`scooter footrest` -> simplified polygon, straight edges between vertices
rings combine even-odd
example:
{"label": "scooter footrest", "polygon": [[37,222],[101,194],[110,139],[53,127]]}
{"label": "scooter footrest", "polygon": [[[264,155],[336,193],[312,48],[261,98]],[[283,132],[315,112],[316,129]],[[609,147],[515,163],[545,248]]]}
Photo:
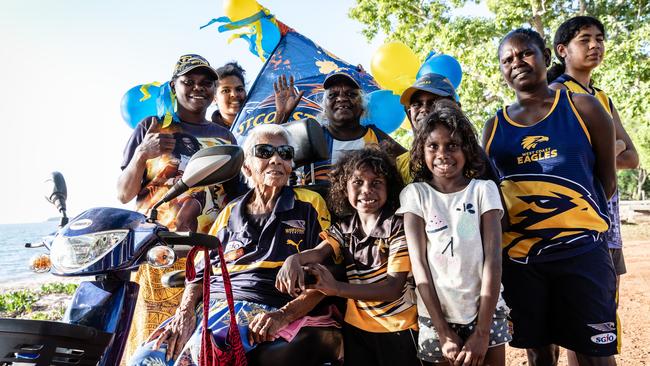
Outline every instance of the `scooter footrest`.
{"label": "scooter footrest", "polygon": [[61,366],[67,365],[94,366],[98,363],[107,347],[113,338],[113,334],[100,331],[91,327],[57,322],[19,319],[8,319],[0,318],[0,365],[10,365],[14,364],[40,366],[48,366],[52,365]]}

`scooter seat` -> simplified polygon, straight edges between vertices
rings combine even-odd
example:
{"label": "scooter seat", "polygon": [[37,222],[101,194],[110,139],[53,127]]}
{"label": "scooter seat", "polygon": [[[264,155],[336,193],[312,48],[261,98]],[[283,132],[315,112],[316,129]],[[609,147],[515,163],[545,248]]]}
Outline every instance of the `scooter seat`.
{"label": "scooter seat", "polygon": [[330,365],[334,366],[343,364],[343,336],[339,329],[332,327],[304,327],[298,333],[291,343],[281,339],[271,342],[264,343],[247,353],[247,357],[249,365],[256,366],[272,366],[276,365],[291,366],[315,366]]}

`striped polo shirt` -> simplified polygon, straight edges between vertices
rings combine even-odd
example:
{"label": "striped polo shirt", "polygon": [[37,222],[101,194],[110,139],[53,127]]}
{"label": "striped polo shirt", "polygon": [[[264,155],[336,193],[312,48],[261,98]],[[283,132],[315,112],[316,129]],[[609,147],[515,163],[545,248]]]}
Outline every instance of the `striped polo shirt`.
{"label": "striped polo shirt", "polygon": [[[386,280],[389,273],[410,272],[411,268],[403,225],[402,218],[384,210],[371,233],[367,236],[363,231],[359,219],[356,214],[337,224],[333,225],[325,232],[321,236],[333,246],[338,257],[343,259],[349,283],[361,285],[377,283]],[[345,322],[365,331],[379,333],[394,332],[410,329],[417,329],[417,308],[414,302],[414,285],[410,275],[398,300],[390,301],[365,301],[348,299],[345,317]]]}

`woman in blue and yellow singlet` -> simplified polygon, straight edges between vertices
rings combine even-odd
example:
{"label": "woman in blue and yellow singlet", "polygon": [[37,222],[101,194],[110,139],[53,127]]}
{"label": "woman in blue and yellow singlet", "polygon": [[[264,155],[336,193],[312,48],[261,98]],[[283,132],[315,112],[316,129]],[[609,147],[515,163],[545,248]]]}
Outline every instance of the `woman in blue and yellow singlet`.
{"label": "woman in blue and yellow singlet", "polygon": [[505,35],[498,48],[500,68],[506,82],[516,93],[517,101],[501,110],[486,123],[483,139],[485,149],[498,171],[501,179],[500,187],[508,214],[509,225],[504,225],[503,244],[503,273],[504,297],[511,310],[513,329],[512,346],[527,349],[529,363],[534,366],[557,365],[558,345],[575,351],[580,365],[612,365],[617,351],[617,332],[615,294],[615,273],[602,234],[608,230],[607,200],[616,190],[614,155],[614,130],[611,118],[596,99],[590,96],[549,89],[546,76],[551,54],[540,35],[531,29],[517,29]]}
{"label": "woman in blue and yellow singlet", "polygon": [[[553,43],[555,55],[561,61],[549,69],[547,76],[551,89],[566,89],[572,92],[592,95],[598,100],[613,119],[616,137],[616,169],[633,169],[637,167],[639,162],[639,157],[631,139],[625,130],[614,104],[604,91],[593,85],[592,72],[602,63],[605,52],[605,29],[603,25],[598,19],[587,16],[576,16],[566,21],[559,26],[555,34]],[[619,288],[620,276],[626,272],[622,248],[622,239],[620,230],[619,197],[617,192],[608,203],[608,210],[611,222],[610,227],[605,236],[617,276],[617,289]],[[574,355],[570,351],[568,357],[570,366],[578,365]]]}

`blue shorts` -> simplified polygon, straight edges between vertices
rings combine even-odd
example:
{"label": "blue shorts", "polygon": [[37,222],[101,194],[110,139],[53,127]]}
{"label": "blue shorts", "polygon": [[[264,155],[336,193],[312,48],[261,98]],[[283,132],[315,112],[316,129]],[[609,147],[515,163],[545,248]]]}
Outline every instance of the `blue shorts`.
{"label": "blue shorts", "polygon": [[513,339],[509,345],[518,348],[535,348],[555,344],[585,355],[601,357],[617,354],[620,346],[620,330],[616,314],[616,276],[606,242],[587,253],[564,259],[540,263],[521,264],[504,257],[502,280],[504,287],[503,297],[511,310],[512,332]]}

